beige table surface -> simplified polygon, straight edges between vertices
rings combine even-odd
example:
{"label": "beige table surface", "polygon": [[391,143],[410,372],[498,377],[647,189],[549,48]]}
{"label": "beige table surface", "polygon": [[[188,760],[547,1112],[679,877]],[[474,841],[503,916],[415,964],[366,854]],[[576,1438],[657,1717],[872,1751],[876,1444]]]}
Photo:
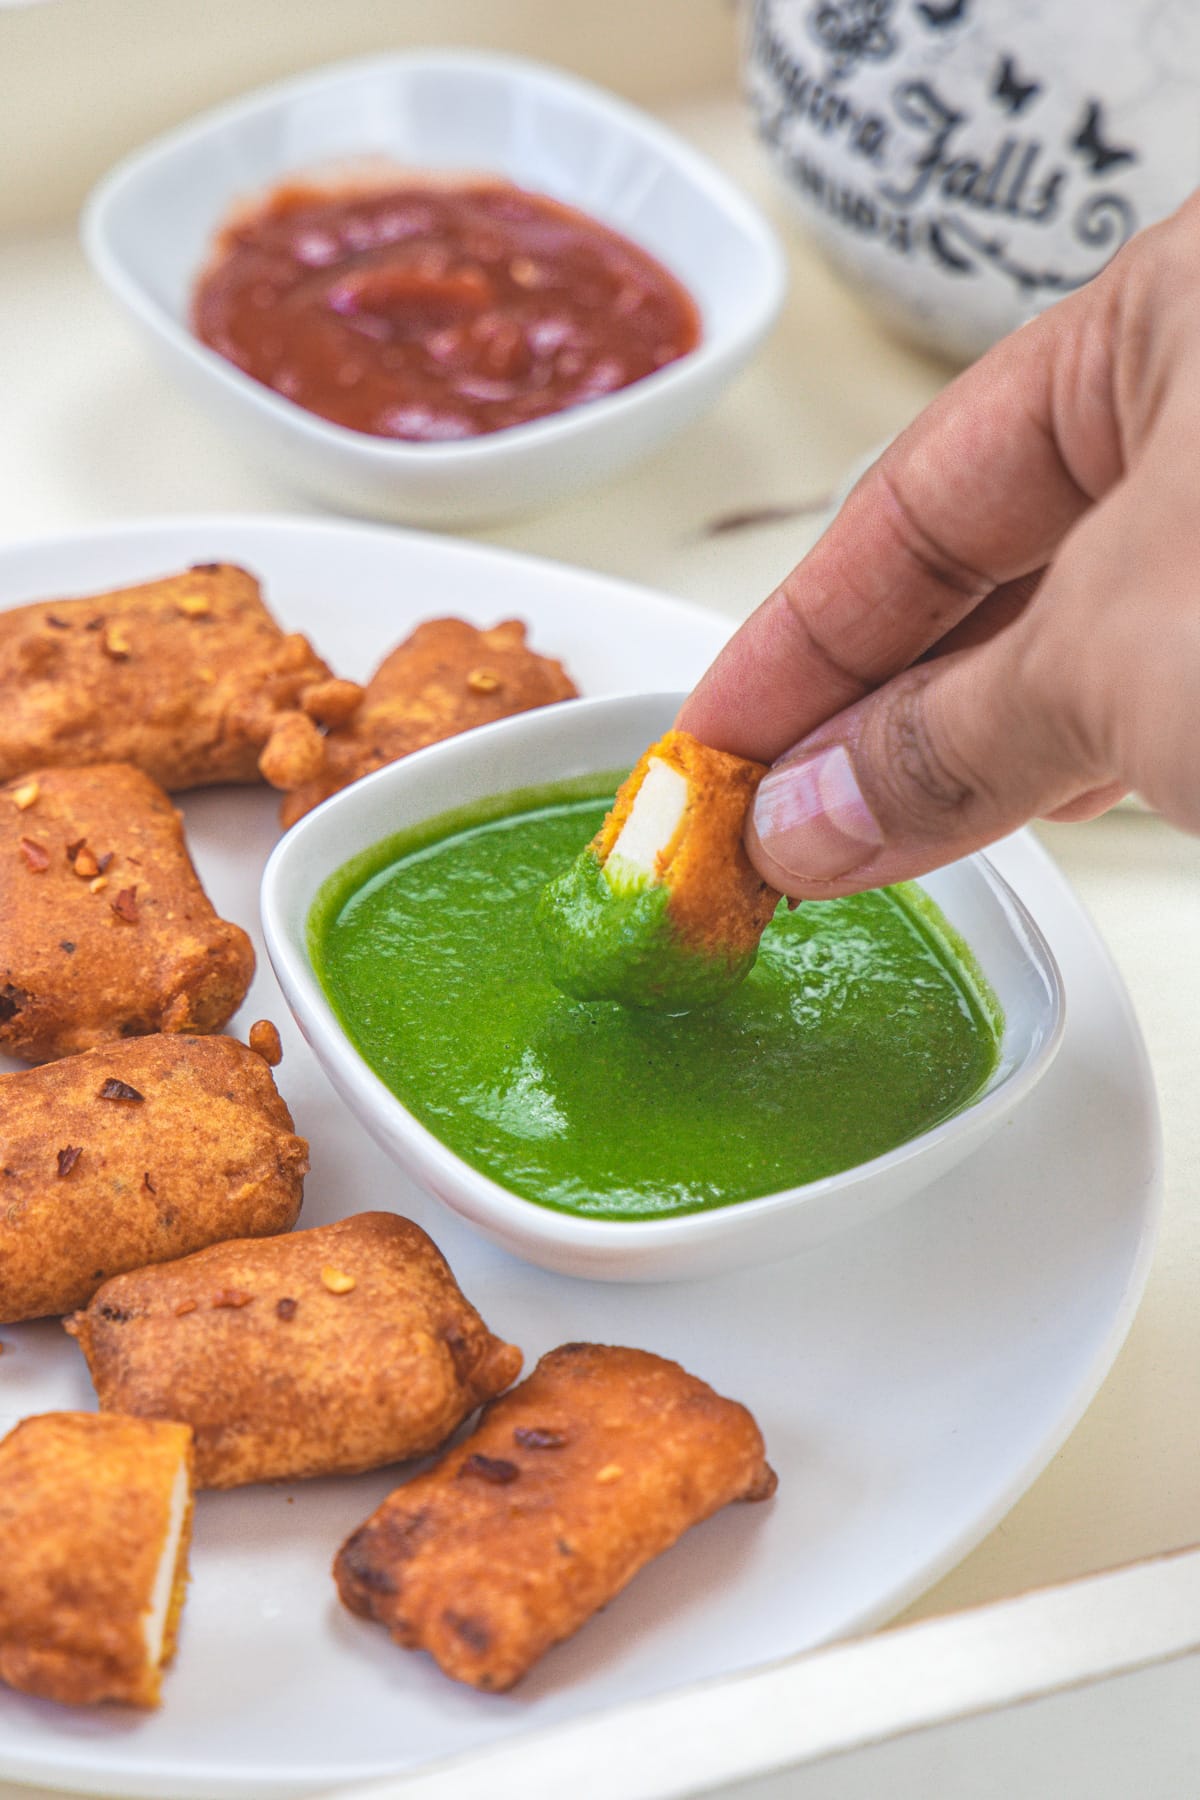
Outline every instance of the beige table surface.
{"label": "beige table surface", "polygon": [[[1166,1208],[1160,1246],[1140,1315],[1105,1386],[1060,1455],[988,1539],[905,1616],[916,1619],[1200,1540],[1200,1445],[1195,1428],[1197,1371],[1200,1367],[1200,1103],[1200,841],[1186,840],[1156,819],[1122,811],[1087,826],[1043,827],[1041,835],[1097,921],[1134,999],[1159,1086],[1167,1151]],[[780,221],[792,251],[792,291],[776,337],[708,419],[641,469],[552,512],[480,534],[482,539],[646,582],[739,619],[816,538],[829,497],[850,465],[906,422],[946,379],[946,370],[886,338],[786,224],[731,100],[720,97],[673,111],[670,121],[729,169]],[[181,511],[315,511],[304,499],[238,457],[167,381],[89,273],[71,237],[47,236],[0,244],[0,540]],[[800,508],[793,518],[710,534],[714,521],[768,505]],[[27,1790],[0,1784],[0,1800],[15,1800]]]}

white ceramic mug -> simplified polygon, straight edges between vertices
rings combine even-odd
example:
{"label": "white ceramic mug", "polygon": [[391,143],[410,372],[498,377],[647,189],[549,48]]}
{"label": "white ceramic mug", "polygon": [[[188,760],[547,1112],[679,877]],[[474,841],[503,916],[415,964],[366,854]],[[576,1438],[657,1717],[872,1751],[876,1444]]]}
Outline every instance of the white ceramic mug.
{"label": "white ceramic mug", "polygon": [[881,316],[907,336],[961,361],[973,358],[1000,336],[1093,277],[1139,228],[1173,209],[1200,180],[1200,0],[754,0],[747,31],[747,86],[757,125],[797,210],[836,266]]}

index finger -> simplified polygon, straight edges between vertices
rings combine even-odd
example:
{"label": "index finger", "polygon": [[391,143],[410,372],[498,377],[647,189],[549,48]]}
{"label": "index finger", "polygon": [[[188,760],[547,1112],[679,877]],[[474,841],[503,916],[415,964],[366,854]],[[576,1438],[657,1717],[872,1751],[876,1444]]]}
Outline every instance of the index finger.
{"label": "index finger", "polygon": [[957,379],[913,422],[859,481],[821,540],[725,647],[682,708],[677,724],[713,747],[769,762],[818,725],[914,662],[997,587],[1044,565],[1067,530],[1122,471],[1118,429],[1107,399],[1111,384],[1096,379],[1095,345],[1110,342],[1104,325],[1111,300],[1104,278],[1006,339]]}

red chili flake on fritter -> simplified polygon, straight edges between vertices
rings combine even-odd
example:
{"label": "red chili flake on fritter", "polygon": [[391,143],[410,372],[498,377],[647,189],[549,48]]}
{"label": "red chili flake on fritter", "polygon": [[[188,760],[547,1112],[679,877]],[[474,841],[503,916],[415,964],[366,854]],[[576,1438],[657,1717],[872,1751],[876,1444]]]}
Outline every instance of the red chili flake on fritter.
{"label": "red chili flake on fritter", "polygon": [[57,1169],[59,1177],[66,1177],[74,1167],[82,1152],[82,1146],[72,1145],[66,1145],[57,1152]]}
{"label": "red chili flake on fritter", "polygon": [[100,1098],[140,1103],[144,1101],[144,1095],[129,1084],[117,1078],[110,1077],[105,1080],[97,1093]]}
{"label": "red chili flake on fritter", "polygon": [[131,923],[136,923],[139,915],[136,900],[137,888],[128,888],[120,891],[114,900],[110,903],[112,912],[124,921]]}
{"label": "red chili flake on fritter", "polygon": [[21,837],[19,845],[20,853],[31,871],[37,873],[43,872],[49,867],[50,859],[49,853],[43,845],[27,837]]}
{"label": "red chili flake on fritter", "polygon": [[520,1472],[517,1465],[505,1459],[493,1458],[480,1453],[473,1453],[465,1459],[458,1472],[458,1478],[473,1477],[498,1485],[506,1485],[516,1480]]}

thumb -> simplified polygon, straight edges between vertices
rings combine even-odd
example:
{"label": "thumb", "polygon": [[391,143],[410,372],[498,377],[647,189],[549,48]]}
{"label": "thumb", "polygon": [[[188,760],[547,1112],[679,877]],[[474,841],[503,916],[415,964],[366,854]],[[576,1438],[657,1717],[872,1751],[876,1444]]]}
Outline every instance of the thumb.
{"label": "thumb", "polygon": [[1059,687],[1039,693],[1038,658],[1026,655],[1025,630],[1019,623],[988,642],[912,667],[817,729],[776,763],[759,785],[745,837],[751,859],[767,881],[792,897],[827,898],[912,878],[997,840],[1035,816],[1092,803],[1099,789],[1102,802],[1117,797],[1107,771],[1087,748],[1088,733],[1072,728]]}

